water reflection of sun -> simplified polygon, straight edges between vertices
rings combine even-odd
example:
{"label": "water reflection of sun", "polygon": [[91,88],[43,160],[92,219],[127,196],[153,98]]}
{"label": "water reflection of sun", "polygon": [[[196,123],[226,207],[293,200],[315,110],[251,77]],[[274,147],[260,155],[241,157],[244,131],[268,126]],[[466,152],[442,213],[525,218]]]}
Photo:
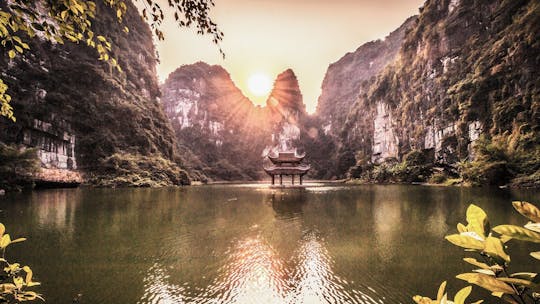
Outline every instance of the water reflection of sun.
{"label": "water reflection of sun", "polygon": [[[377,299],[360,290],[351,289],[348,282],[335,274],[332,268],[332,259],[326,249],[323,241],[313,233],[307,233],[302,238],[294,255],[291,260],[284,260],[263,237],[259,236],[248,237],[238,241],[227,253],[227,259],[212,283],[194,293],[186,284],[178,285],[167,283],[169,276],[166,272],[166,267],[155,265],[149,270],[145,288],[145,294],[138,303],[224,303],[228,304],[237,303],[274,303],[285,304],[308,303],[379,303]],[[376,294],[375,290],[368,288]],[[291,263],[296,266],[291,268]]]}

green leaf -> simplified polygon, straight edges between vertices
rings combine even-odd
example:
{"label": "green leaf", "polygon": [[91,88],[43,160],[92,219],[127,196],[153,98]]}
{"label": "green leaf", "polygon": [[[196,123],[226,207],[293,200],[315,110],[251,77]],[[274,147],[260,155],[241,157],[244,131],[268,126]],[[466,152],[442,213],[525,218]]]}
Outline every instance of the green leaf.
{"label": "green leaf", "polygon": [[464,304],[465,302],[465,301],[470,294],[472,290],[472,286],[468,286],[464,288],[457,292],[454,298],[454,304]]}
{"label": "green leaf", "polygon": [[500,225],[493,228],[493,232],[494,231],[500,234],[508,236],[515,239],[532,242],[540,243],[540,233],[535,232],[525,228],[513,225]]}
{"label": "green leaf", "polygon": [[483,250],[484,248],[484,242],[481,241],[466,235],[455,234],[444,237],[448,240],[448,241],[455,245],[463,248],[470,249]]}
{"label": "green leaf", "polygon": [[506,254],[504,250],[502,241],[500,239],[493,237],[488,237],[485,242],[485,245],[484,252],[488,254],[492,257],[499,258],[507,262],[510,262],[510,255]]}
{"label": "green leaf", "polygon": [[477,285],[492,292],[502,292],[508,294],[516,294],[512,287],[504,282],[500,281],[493,277],[488,275],[477,273],[463,273],[455,277],[457,278],[466,281],[469,283]]}
{"label": "green leaf", "polygon": [[540,210],[534,205],[530,203],[522,201],[514,201],[512,203],[515,209],[521,214],[529,219],[534,222],[540,222]]}

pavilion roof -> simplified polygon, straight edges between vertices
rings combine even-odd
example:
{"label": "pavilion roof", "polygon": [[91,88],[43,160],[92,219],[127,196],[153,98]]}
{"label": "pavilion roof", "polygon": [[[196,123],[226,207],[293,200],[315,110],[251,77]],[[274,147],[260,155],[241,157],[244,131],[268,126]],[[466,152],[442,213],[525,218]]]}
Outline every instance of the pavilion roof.
{"label": "pavilion roof", "polygon": [[301,155],[298,155],[295,150],[294,152],[279,152],[277,156],[269,155],[268,154],[268,158],[275,164],[284,163],[299,163],[304,159],[305,155],[305,153]]}

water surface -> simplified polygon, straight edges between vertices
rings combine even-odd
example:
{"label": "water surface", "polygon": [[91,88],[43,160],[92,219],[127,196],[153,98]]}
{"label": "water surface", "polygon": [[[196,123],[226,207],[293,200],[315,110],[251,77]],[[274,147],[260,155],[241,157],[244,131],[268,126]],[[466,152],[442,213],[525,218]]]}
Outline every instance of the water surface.
{"label": "water surface", "polygon": [[[513,211],[510,202],[519,199],[540,203],[540,193],[536,191],[408,186],[354,186],[310,184],[304,189],[272,189],[257,185],[221,185],[160,189],[88,189],[46,190],[20,194],[11,194],[0,198],[0,219],[14,237],[25,236],[29,241],[11,247],[7,256],[31,266],[42,285],[39,289],[49,303],[69,303],[80,294],[81,303],[373,303],[411,303],[411,296],[419,293],[434,297],[440,281],[449,280],[451,293],[467,285],[452,278],[460,272],[472,270],[460,259],[466,254],[444,240],[444,235],[455,232],[457,221],[464,221],[466,207],[472,201],[486,210],[493,224],[509,223],[524,224],[526,220]],[[540,247],[515,243],[510,246],[514,271],[540,271],[528,253]]]}

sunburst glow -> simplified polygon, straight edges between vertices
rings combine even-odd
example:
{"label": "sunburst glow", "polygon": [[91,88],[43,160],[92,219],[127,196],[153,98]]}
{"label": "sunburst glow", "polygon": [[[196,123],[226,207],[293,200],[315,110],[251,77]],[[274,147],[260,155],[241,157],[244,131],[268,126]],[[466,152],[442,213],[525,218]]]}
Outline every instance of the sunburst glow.
{"label": "sunburst glow", "polygon": [[248,80],[248,87],[251,93],[257,96],[264,96],[268,95],[272,88],[272,82],[269,76],[263,73],[258,73],[251,75]]}

